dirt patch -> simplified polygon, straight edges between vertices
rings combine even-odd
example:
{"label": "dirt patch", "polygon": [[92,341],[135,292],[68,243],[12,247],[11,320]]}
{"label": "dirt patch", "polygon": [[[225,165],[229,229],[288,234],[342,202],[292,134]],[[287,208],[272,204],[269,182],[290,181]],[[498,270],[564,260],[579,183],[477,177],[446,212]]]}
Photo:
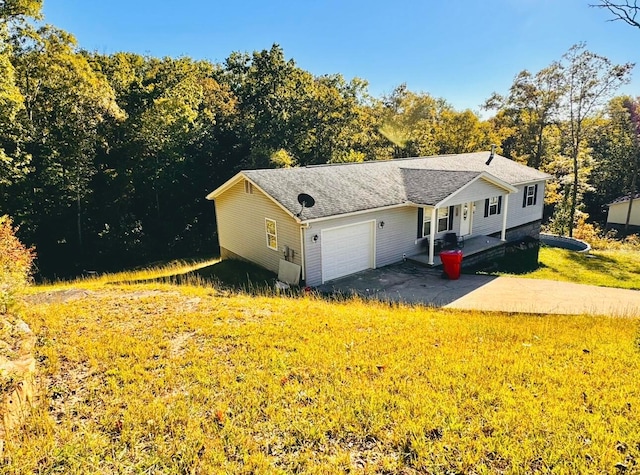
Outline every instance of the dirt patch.
{"label": "dirt patch", "polygon": [[183,355],[184,354],[187,342],[193,338],[198,332],[193,331],[189,332],[180,333],[172,337],[169,343],[170,354],[171,358],[175,358]]}
{"label": "dirt patch", "polygon": [[90,391],[85,383],[93,374],[86,363],[81,363],[70,361],[63,357],[60,362],[60,371],[54,375],[45,376],[46,386],[49,390],[49,409],[51,413],[56,419],[59,422],[73,412],[76,408],[89,398]]}
{"label": "dirt patch", "polygon": [[[177,296],[181,294],[175,291],[153,290],[125,291],[127,292],[105,290],[95,291],[78,288],[70,288],[70,289],[47,291],[24,297],[25,302],[31,304],[42,304],[63,303],[92,297],[101,298],[110,296],[132,300],[138,300],[162,295],[167,296]],[[200,302],[200,298],[192,298],[185,301],[185,306],[194,307]]]}
{"label": "dirt patch", "polygon": [[86,298],[93,294],[91,291],[84,289],[71,288],[71,289],[48,291],[24,297],[25,302],[33,304],[42,304],[61,303]]}

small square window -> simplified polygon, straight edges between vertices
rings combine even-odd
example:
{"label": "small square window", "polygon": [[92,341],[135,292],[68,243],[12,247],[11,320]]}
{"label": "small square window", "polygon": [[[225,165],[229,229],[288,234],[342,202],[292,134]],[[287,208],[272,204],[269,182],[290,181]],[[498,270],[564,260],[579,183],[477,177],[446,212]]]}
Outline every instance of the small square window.
{"label": "small square window", "polygon": [[268,218],[265,218],[266,233],[266,237],[267,245],[270,249],[276,250],[278,249],[277,240],[277,230],[276,221]]}

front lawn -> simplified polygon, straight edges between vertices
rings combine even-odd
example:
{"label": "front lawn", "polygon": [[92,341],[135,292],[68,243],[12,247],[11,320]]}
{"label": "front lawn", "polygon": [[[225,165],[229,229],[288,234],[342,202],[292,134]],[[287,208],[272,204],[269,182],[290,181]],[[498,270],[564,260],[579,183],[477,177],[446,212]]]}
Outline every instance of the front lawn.
{"label": "front lawn", "polygon": [[640,358],[637,320],[578,316],[538,316],[439,310],[359,301],[327,302],[310,297],[294,298],[255,297],[203,286],[154,283],[130,285],[110,283],[107,276],[83,290],[80,282],[32,296],[24,317],[38,337],[37,353],[40,388],[39,405],[29,422],[8,440],[0,462],[1,473],[151,473],[282,473],[340,474],[345,473],[633,473],[640,458],[640,388]]}
{"label": "front lawn", "polygon": [[640,252],[627,250],[595,251],[588,253],[580,253],[557,248],[541,247],[539,259],[540,265],[538,269],[530,273],[519,275],[519,277],[565,281],[609,287],[613,287],[629,289],[640,289]]}

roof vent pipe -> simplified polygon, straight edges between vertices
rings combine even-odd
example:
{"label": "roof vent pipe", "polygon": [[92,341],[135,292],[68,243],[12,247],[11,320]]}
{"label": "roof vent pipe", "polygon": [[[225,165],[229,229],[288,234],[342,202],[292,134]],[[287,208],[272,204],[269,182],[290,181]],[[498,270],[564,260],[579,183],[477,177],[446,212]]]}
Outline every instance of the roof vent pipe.
{"label": "roof vent pipe", "polygon": [[488,159],[485,163],[487,166],[490,165],[490,164],[493,159],[494,158],[496,145],[494,144],[491,145],[491,150],[490,155]]}

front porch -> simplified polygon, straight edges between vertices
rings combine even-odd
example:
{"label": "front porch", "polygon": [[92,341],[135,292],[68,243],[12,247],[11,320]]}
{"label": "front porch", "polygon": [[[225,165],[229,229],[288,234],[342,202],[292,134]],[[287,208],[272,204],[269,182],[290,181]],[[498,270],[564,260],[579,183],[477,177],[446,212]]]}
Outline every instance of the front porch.
{"label": "front porch", "polygon": [[[496,252],[500,251],[504,252],[504,247],[506,242],[498,238],[481,235],[465,236],[464,247],[461,249],[463,253],[463,267],[467,267],[471,264],[475,264],[485,259],[496,257]],[[408,256],[409,260],[431,267],[437,267],[442,265],[439,253],[434,253],[434,262],[432,266],[429,263],[428,249],[423,252],[412,256]]]}

